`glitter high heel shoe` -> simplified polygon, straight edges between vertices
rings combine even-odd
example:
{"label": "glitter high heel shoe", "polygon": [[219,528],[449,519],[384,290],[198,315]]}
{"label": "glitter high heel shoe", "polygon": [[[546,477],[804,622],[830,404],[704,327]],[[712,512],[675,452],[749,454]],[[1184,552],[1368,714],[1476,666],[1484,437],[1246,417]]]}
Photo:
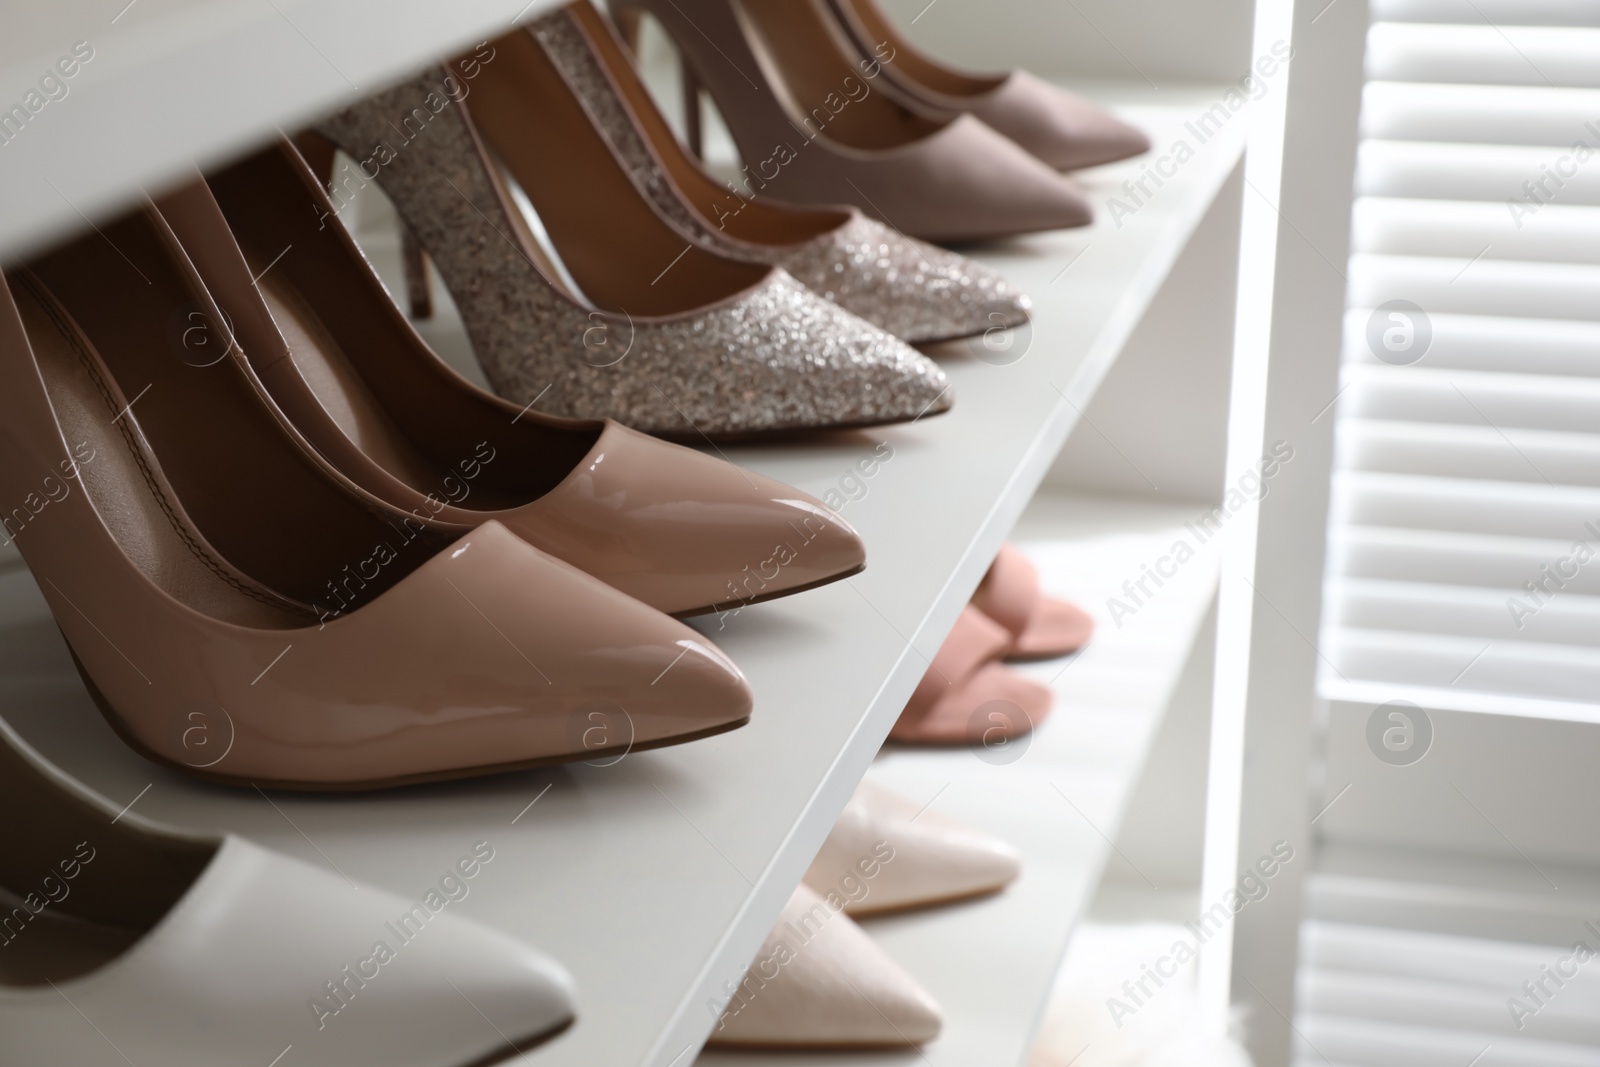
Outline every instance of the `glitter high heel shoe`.
{"label": "glitter high heel shoe", "polygon": [[862,60],[819,0],[614,0],[611,7],[631,37],[643,11],[656,17],[681,52],[685,67],[708,88],[736,143],[749,181],[758,192],[806,204],[850,204],[909,235],[933,241],[972,241],[1084,225],[1092,220],[1092,208],[1071,182],[1011,140],[966,113],[944,121],[928,118],[877,90],[883,68],[897,59],[889,49]]}
{"label": "glitter high heel shoe", "polygon": [[973,115],[1057,170],[1066,171],[1117,161],[1149,151],[1149,137],[1094,102],[1050,84],[1021,69],[1004,75],[973,74],[949,67],[916,48],[891,22],[874,0],[826,0],[838,23],[865,58],[889,49],[895,60],[882,66],[885,82],[896,88],[913,109],[936,119],[948,120],[964,113]]}
{"label": "glitter high heel shoe", "polygon": [[[950,397],[944,372],[909,346],[807,290],[782,270],[727,258],[688,241],[663,221],[643,199],[535,41],[519,28],[476,54],[387,90],[319,124],[317,130],[358,161],[362,176],[375,176],[439,268],[461,312],[475,351],[494,389],[508,399],[558,416],[615,419],[645,432],[696,439],[910,421],[948,408]],[[521,194],[539,216],[559,261],[546,255],[514,197]]]}
{"label": "glitter high heel shoe", "polygon": [[569,88],[581,99],[639,188],[661,215],[695,241],[727,254],[783,267],[803,284],[855,314],[912,343],[930,343],[1020,325],[1027,320],[1028,298],[1013,290],[997,272],[970,259],[908,237],[850,207],[812,208],[741,194],[711,177],[678,141],[646,89],[610,21],[588,0],[579,1],[529,24],[529,29],[562,73]]}

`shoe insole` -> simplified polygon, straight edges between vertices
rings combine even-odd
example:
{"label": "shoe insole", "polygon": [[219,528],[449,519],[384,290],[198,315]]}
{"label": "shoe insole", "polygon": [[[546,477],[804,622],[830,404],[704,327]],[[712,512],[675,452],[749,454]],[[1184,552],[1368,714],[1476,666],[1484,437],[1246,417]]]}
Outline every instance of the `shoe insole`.
{"label": "shoe insole", "polygon": [[924,138],[940,130],[944,124],[920,116],[876,91],[859,62],[869,57],[853,58],[841,37],[827,23],[828,15],[815,5],[821,0],[732,0],[754,49],[767,67],[775,90],[786,97],[794,116],[809,136],[821,136],[861,150],[882,150],[901,146]]}
{"label": "shoe insole", "polygon": [[[497,40],[498,59],[482,67],[466,105],[482,136],[537,212],[557,254],[583,293],[599,308],[638,317],[691,313],[739,294],[767,277],[770,268],[724,257],[693,244],[654,212],[563,80],[559,70],[529,34],[518,32]],[[533,238],[525,231],[524,246]]]}
{"label": "shoe insole", "polygon": [[[413,444],[389,416],[351,359],[323,322],[308,299],[286,278],[269,272],[259,277],[259,290],[289,350],[295,368],[329,416],[350,441],[385,470],[420,493],[443,498],[456,471],[433,461]],[[473,510],[496,510],[517,507],[528,502],[529,495],[498,493],[487,484],[471,487]],[[257,255],[246,253],[253,274],[260,270]]]}
{"label": "shoe insole", "polygon": [[935,91],[954,96],[968,97],[981,95],[999,87],[1006,79],[1002,76],[972,75],[943,66],[922,53],[900,34],[876,4],[876,0],[835,0],[847,9],[874,44],[885,44],[894,49],[892,63],[911,80]]}
{"label": "shoe insole", "polygon": [[596,62],[603,67],[633,114],[639,135],[653,148],[667,175],[707,226],[756,244],[782,246],[803,243],[846,224],[850,214],[818,207],[788,211],[757,198],[743,199],[709,176],[686,152],[655,104],[603,15],[589,3],[570,5],[567,14],[581,26],[592,48]]}
{"label": "shoe insole", "polygon": [[[145,931],[90,923],[62,912],[58,906],[37,894],[32,901],[40,910],[36,912],[19,897],[0,887],[0,986],[30,986],[72,980],[105,965],[133,945]],[[63,903],[70,901],[70,884],[57,879],[53,884],[68,890]]]}
{"label": "shoe insole", "polygon": [[166,500],[124,435],[128,415],[118,412],[104,383],[97,378],[86,342],[60,307],[25,280],[11,287],[62,432],[77,461],[78,482],[118,546],[145,576],[167,593],[200,613],[241,625],[269,628],[289,628],[307,625],[309,617],[293,612],[291,605],[248,580],[206,548],[171,500]]}

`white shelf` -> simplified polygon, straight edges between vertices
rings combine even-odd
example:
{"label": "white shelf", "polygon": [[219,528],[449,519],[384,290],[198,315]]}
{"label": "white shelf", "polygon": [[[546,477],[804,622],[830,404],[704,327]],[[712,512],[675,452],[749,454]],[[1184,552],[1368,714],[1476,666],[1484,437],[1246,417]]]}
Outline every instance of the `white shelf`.
{"label": "white shelf", "polygon": [[[715,1015],[705,1006],[724,982],[739,978],[843,806],[868,768],[902,705],[1238,159],[1242,127],[1210,140],[1120,229],[1104,216],[1095,226],[1008,242],[981,254],[1037,301],[1030,350],[1011,366],[986,365],[957,343],[939,353],[958,395],[952,413],[906,426],[726,451],[735,460],[822,497],[885,441],[894,451],[844,513],[866,538],[871,566],[852,580],[700,624],[747,672],[756,693],[755,717],[745,729],[689,745],[633,755],[610,767],[572,766],[476,781],[362,796],[274,796],[201,785],[162,771],[127,750],[93,710],[27,572],[0,575],[0,712],[48,756],[120,805],[138,798],[140,812],[190,826],[227,829],[353,877],[415,896],[468,844],[487,838],[499,853],[460,910],[547,949],[570,968],[578,985],[579,1023],[534,1056],[540,1064],[683,1066],[711,1029]],[[1127,110],[1164,147],[1219,92],[1187,89]],[[1137,161],[1083,176],[1097,206],[1142,168]],[[1053,876],[1048,858],[1037,861],[1027,885],[1077,885],[1086,853],[1078,852]],[[1091,818],[1105,817],[1092,766],[1068,791]],[[240,1057],[268,1062],[280,1049],[240,1049]],[[1019,828],[1019,845],[1039,849]]]}
{"label": "white shelf", "polygon": [[[1018,668],[1054,690],[1055,709],[1014,764],[994,765],[967,751],[888,748],[866,777],[947,815],[1013,842],[1023,853],[1026,868],[1019,881],[998,896],[936,909],[866,920],[862,925],[941,1003],[947,1017],[942,1037],[916,1051],[769,1055],[715,1050],[701,1054],[699,1067],[958,1067],[1024,1065],[1072,929],[1093,896],[1136,782],[1213,598],[1218,564],[1216,539],[1204,545],[1181,525],[1200,509],[1041,496],[1030,509],[1022,545],[1039,568],[1045,590],[1073,600],[1097,616],[1097,636],[1078,657]],[[1199,553],[1119,628],[1106,615],[1106,601],[1182,537]]]}
{"label": "white shelf", "polygon": [[97,3],[8,4],[0,44],[0,113],[16,107],[76,42],[87,42],[93,57],[65,82],[66,96],[46,102],[8,142],[0,142],[5,194],[0,201],[0,257],[8,261],[48,238],[131,203],[140,187],[157,188],[197,165],[209,165],[263,140],[276,127],[292,128],[436,59],[507,31],[514,22],[558,5],[559,0],[481,0],[469,5],[403,0],[272,0],[103,0]]}

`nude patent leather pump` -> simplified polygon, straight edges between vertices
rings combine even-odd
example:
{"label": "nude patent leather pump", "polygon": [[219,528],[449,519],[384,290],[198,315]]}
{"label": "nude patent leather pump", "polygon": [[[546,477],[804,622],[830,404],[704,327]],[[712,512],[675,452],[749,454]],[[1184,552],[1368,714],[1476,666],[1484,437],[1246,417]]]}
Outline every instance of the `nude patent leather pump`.
{"label": "nude patent leather pump", "polygon": [[457,539],[402,521],[338,484],[315,453],[284,435],[219,313],[158,213],[146,208],[43,255],[6,279],[0,298],[0,494],[8,529],[32,570],[98,705],[119,734],[142,754],[176,770],[216,781],[307,789],[367,788],[465,776],[592,756],[589,714],[598,710],[620,724],[611,748],[658,746],[735,728],[748,718],[751,693],[736,667],[696,632],[527,544],[493,521]]}
{"label": "nude patent leather pump", "polygon": [[[382,1062],[387,1067],[479,1067],[514,1057],[567,1028],[574,1018],[572,981],[558,964],[537,951],[461,917],[437,893],[418,903],[346,879],[238,838],[179,831],[112,804],[71,781],[0,722],[0,808],[10,816],[0,868],[0,1063],[124,1067],[131,1063],[197,1067],[236,1062],[268,1064],[291,1046],[294,1063],[312,1067]],[[460,900],[496,853],[484,840],[447,868],[452,900]]]}
{"label": "nude patent leather pump", "polygon": [[883,66],[884,78],[913,109],[932,118],[948,120],[964,113],[973,115],[1057,170],[1066,171],[1118,161],[1150,150],[1148,135],[1086,98],[1058,88],[1021,69],[1002,75],[975,74],[957,70],[922,52],[896,28],[874,0],[827,0],[831,12],[864,57],[886,47],[893,50],[896,60]]}
{"label": "nude patent leather pump", "polygon": [[911,236],[933,241],[974,241],[1082,225],[1092,221],[1092,209],[1079,192],[1050,167],[970,114],[937,121],[902,105],[877,88],[882,69],[898,59],[891,48],[861,59],[819,0],[622,0],[613,7],[630,35],[641,13],[649,12],[664,27],[698,81],[707,87],[736,142],[749,181],[759,194],[809,204],[850,204]]}
{"label": "nude patent leather pump", "polygon": [[807,494],[717,458],[633,431],[614,422],[566,420],[522,409],[467,382],[433,353],[397,309],[343,226],[326,220],[333,208],[313,173],[292,146],[284,142],[159,201],[163,212],[234,327],[253,369],[284,415],[344,477],[397,509],[403,519],[460,532],[495,520],[529,543],[664,612],[684,616],[768,600],[838,580],[865,567],[865,547],[844,518]]}
{"label": "nude patent leather pump", "polygon": [[[360,176],[340,180],[359,185],[375,177],[437,266],[462,315],[477,358],[495,391],[518,405],[568,417],[613,418],[637,430],[695,440],[913,421],[949,408],[948,382],[942,370],[911,347],[804,288],[780,269],[730,258],[689,242],[652,211],[533,40],[519,28],[448,68],[429,71],[321,122],[315,128],[357,161]],[[548,236],[549,251],[534,232],[517,195],[536,213]]]}
{"label": "nude patent leather pump", "polygon": [[904,340],[923,345],[1026,323],[1029,299],[1011,287],[999,273],[971,259],[909,237],[851,207],[807,207],[742,192],[713,178],[677,139],[629,59],[627,49],[608,19],[588,0],[580,0],[529,24],[529,31],[561,71],[566,85],[581,101],[640,190],[663,217],[691,239],[727,254],[781,266],[808,288]]}

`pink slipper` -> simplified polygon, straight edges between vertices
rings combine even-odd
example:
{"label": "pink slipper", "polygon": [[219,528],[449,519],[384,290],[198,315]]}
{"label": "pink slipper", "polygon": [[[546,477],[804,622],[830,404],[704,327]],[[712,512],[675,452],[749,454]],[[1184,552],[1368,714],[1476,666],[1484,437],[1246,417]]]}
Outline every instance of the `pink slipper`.
{"label": "pink slipper", "polygon": [[1052,659],[1075,652],[1086,644],[1093,632],[1094,622],[1089,614],[1067,601],[1041,596],[1036,569],[1021,551],[1008,544],[1002,548],[973,598],[972,604],[1008,631],[1012,639],[1000,657],[1014,661]]}
{"label": "pink slipper", "polygon": [[1006,668],[995,660],[1013,642],[1009,631],[970,605],[965,609],[912,696],[889,738],[902,743],[946,745],[1001,745],[1030,731],[1048,715],[1053,697],[1050,690]]}

